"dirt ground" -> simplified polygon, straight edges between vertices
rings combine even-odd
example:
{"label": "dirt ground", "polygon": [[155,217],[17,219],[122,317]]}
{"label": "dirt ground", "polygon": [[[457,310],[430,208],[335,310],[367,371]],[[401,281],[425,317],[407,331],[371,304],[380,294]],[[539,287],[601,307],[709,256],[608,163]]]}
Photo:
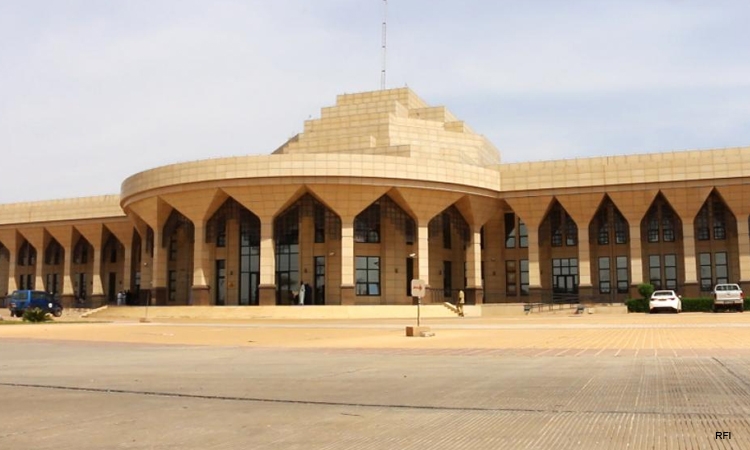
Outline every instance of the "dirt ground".
{"label": "dirt ground", "polygon": [[25,339],[189,345],[312,348],[434,348],[534,349],[555,348],[589,349],[750,349],[750,314],[722,314],[685,313],[678,315],[663,315],[629,314],[625,315],[529,316],[495,319],[468,318],[439,319],[423,322],[435,335],[431,337],[405,337],[405,327],[416,324],[408,320],[349,320],[311,321],[297,320],[217,321],[210,323],[194,320],[169,320],[145,323],[130,321],[104,322],[66,320],[42,324],[8,324],[0,325],[0,339]]}

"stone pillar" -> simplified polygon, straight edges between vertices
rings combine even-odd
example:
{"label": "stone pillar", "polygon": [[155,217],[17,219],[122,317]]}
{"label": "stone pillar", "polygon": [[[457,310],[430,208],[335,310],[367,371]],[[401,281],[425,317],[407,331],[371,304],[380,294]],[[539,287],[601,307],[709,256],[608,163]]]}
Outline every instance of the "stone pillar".
{"label": "stone pillar", "polygon": [[45,253],[43,249],[41,250],[37,249],[37,254],[35,268],[35,279],[34,290],[42,290],[46,291],[47,289],[44,283],[43,271],[44,265],[44,259]]}
{"label": "stone pillar", "polygon": [[166,305],[167,301],[167,263],[168,251],[163,248],[163,225],[161,222],[158,227],[153,230],[154,238],[153,257],[151,267],[151,294],[150,305]]}
{"label": "stone pillar", "polygon": [[[744,284],[750,283],[750,228],[747,217],[748,216],[737,216],[738,244],[738,248],[740,272],[739,280]],[[750,286],[746,286],[747,290]]]}
{"label": "stone pillar", "polygon": [[695,296],[699,295],[695,247],[694,228],[694,224],[693,220],[683,219],[683,238],[684,260],[684,271],[685,275],[684,284],[684,291],[679,293],[685,296]]}
{"label": "stone pillar", "polygon": [[[153,276],[154,262],[149,248],[148,233],[149,226],[141,222],[136,222],[136,229],[141,238],[141,245],[140,249],[141,253],[141,265],[135,269],[140,273],[140,281],[138,297],[133,299],[134,304],[146,304],[151,301],[153,282]],[[153,245],[156,246],[157,242],[154,240]]]}
{"label": "stone pillar", "polygon": [[341,216],[342,227],[341,234],[341,305],[355,304],[355,281],[354,258],[354,229],[353,227],[354,217],[347,217]]}
{"label": "stone pillar", "polygon": [[533,303],[542,301],[542,294],[540,258],[539,255],[540,251],[539,246],[539,231],[538,227],[531,227],[527,222],[528,244],[529,285],[529,294],[528,301]]}
{"label": "stone pillar", "polygon": [[579,268],[579,298],[581,301],[586,300],[592,300],[594,293],[591,278],[591,258],[589,236],[589,226],[580,226],[578,229],[578,246]]}
{"label": "stone pillar", "polygon": [[36,252],[36,257],[34,269],[34,280],[33,289],[38,290],[45,290],[43,273],[44,265],[44,258],[45,254],[44,243],[45,242],[43,229],[34,229],[32,230],[22,230],[22,234],[30,245],[33,247]]}
{"label": "stone pillar", "polygon": [[102,280],[101,281],[102,242],[100,238],[93,244],[94,250],[94,254],[92,282],[92,294],[91,298],[93,307],[97,307],[106,303],[106,299],[104,294]]}
{"label": "stone pillar", "polygon": [[124,290],[130,290],[132,281],[131,279],[132,267],[132,242],[128,244],[124,244],[123,272],[122,281],[122,285]]}
{"label": "stone pillar", "polygon": [[205,222],[194,222],[194,246],[193,267],[192,296],[192,305],[208,305],[211,303],[208,276],[211,272],[209,246],[205,241]]}
{"label": "stone pillar", "polygon": [[276,305],[276,291],[275,278],[276,274],[273,215],[265,215],[260,218],[261,226],[260,249],[260,272],[259,295],[259,305]]}
{"label": "stone pillar", "polygon": [[630,296],[633,298],[639,298],[638,286],[644,282],[643,273],[643,260],[640,223],[634,224],[629,222],[629,231],[630,273]]}
{"label": "stone pillar", "polygon": [[9,230],[9,231],[0,235],[0,237],[8,251],[8,256],[9,260],[8,265],[8,278],[7,293],[9,294],[18,289],[18,285],[16,277],[16,273],[18,252],[18,240],[15,230]]}
{"label": "stone pillar", "polygon": [[481,227],[473,227],[471,231],[471,238],[466,252],[467,272],[467,283],[465,297],[466,303],[473,304],[481,304],[483,301],[483,287],[481,277]]}

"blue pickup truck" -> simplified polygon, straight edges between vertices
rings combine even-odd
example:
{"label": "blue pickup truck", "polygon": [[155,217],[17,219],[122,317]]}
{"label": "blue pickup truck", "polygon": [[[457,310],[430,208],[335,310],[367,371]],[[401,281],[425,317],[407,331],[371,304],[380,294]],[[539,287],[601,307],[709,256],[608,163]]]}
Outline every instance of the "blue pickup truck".
{"label": "blue pickup truck", "polygon": [[43,291],[27,290],[15,290],[8,298],[8,306],[11,316],[22,317],[24,313],[27,309],[38,308],[51,314],[56,317],[61,317],[63,308],[59,301],[56,300],[53,295]]}

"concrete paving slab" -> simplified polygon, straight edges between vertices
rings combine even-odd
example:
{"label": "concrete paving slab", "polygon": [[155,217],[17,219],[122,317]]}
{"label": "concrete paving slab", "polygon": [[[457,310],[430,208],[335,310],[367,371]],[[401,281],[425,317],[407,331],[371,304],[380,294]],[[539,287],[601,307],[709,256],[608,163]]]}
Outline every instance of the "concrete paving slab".
{"label": "concrete paving slab", "polygon": [[174,448],[197,449],[362,449],[633,448],[687,449],[700,448],[750,448],[750,315],[684,315],[676,316],[609,316],[557,317],[535,320],[450,320],[429,322],[437,336],[419,340],[403,336],[404,321],[293,321],[234,323],[109,323],[0,326],[0,449],[161,449]]}

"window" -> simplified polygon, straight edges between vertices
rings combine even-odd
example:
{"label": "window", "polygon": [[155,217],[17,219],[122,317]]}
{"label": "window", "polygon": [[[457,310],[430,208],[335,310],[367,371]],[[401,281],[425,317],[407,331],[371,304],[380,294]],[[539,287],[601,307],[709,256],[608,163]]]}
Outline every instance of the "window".
{"label": "window", "polygon": [[215,304],[220,306],[226,304],[226,260],[222,259],[218,259],[215,261],[216,273]]}
{"label": "window", "polygon": [[508,260],[506,263],[506,295],[513,296],[517,295],[517,282],[516,261],[512,260]]}
{"label": "window", "polygon": [[563,258],[561,259],[552,259],[552,273],[553,277],[552,284],[554,293],[578,293],[578,262],[577,258]]}
{"label": "window", "polygon": [[[246,210],[240,215],[239,264],[239,305],[257,305],[259,301],[259,293],[258,289],[260,276],[260,221]],[[296,274],[298,270],[297,265],[297,256],[293,253],[296,246],[292,244],[288,245],[277,245],[277,280],[282,278],[290,283],[297,283]],[[286,232],[293,233],[287,229],[278,232],[293,243],[294,239]],[[287,221],[279,220],[283,224],[290,224],[294,230],[294,219]],[[292,290],[294,285],[286,284],[284,290]],[[280,270],[285,270],[286,277],[279,277]],[[281,263],[282,258],[288,264],[282,268]],[[276,287],[282,292],[280,285]]]}
{"label": "window", "polygon": [[726,215],[725,208],[723,203],[719,201],[713,201],[713,236],[715,240],[726,240]]}
{"label": "window", "polygon": [[607,294],[611,292],[610,267],[610,257],[598,257],[599,277],[599,292],[603,294]]}
{"label": "window", "polygon": [[483,225],[480,229],[480,249],[484,250],[485,235],[484,230],[485,232],[485,229]]}
{"label": "window", "polygon": [[527,228],[525,224],[522,220],[519,219],[518,223],[519,235],[519,247],[522,248],[527,248],[528,246],[528,232]]}
{"label": "window", "polygon": [[220,222],[217,227],[216,238],[216,247],[221,248],[226,247],[226,224],[225,220]]}
{"label": "window", "polygon": [[675,222],[673,214],[671,211],[662,211],[662,230],[663,238],[664,242],[675,242]]}
{"label": "window", "polygon": [[115,248],[111,248],[110,251],[110,257],[109,259],[110,263],[116,263],[117,261],[117,249]]}
{"label": "window", "polygon": [[442,213],[442,226],[443,248],[446,249],[451,249],[452,245],[451,238],[451,217],[449,213]]}
{"label": "window", "polygon": [[[706,292],[711,291],[713,284],[712,274],[711,255],[710,253],[700,253],[698,256],[699,262],[700,272],[699,270],[700,278],[700,290]],[[708,235],[708,228],[706,228],[706,235]]]}
{"label": "window", "polygon": [[577,226],[571,217],[566,215],[566,223],[565,227],[566,241],[567,246],[577,246]]}
{"label": "window", "polygon": [[[299,270],[299,255],[300,251],[299,240],[299,207],[293,207],[276,220],[274,233],[276,241],[276,272],[277,294],[277,304],[285,304],[294,303],[294,296],[298,292],[301,280]],[[247,248],[244,255],[248,260],[247,265],[248,269],[246,273],[248,290],[252,284],[252,292],[256,292],[257,285],[252,275],[254,266],[253,260],[257,257],[254,248],[254,242],[249,242],[252,238],[248,237]],[[246,298],[250,299],[251,291],[249,289]],[[257,260],[259,265],[259,250],[258,246]],[[258,234],[257,242],[259,247],[260,239]],[[248,228],[249,233],[253,229]]]}
{"label": "window", "polygon": [[615,210],[614,212],[615,232],[615,240],[616,244],[628,244],[628,225],[625,219],[619,211]]}
{"label": "window", "polygon": [[728,265],[727,252],[717,252],[714,256],[715,268],[716,284],[724,284],[729,283]]}
{"label": "window", "polygon": [[74,249],[74,256],[73,260],[74,264],[87,264],[88,260],[88,244],[84,239],[80,239],[77,243]]}
{"label": "window", "polygon": [[354,223],[354,241],[360,243],[380,243],[380,206],[379,202],[375,202],[356,217]]}
{"label": "window", "polygon": [[174,302],[176,299],[177,272],[174,270],[170,270],[168,273],[168,293],[170,302]]}
{"label": "window", "polygon": [[609,225],[607,217],[608,212],[606,208],[601,208],[599,216],[599,226],[597,238],[597,243],[600,245],[605,245],[609,244]]}
{"label": "window", "polygon": [[666,289],[677,289],[677,259],[675,254],[666,254],[664,257],[665,277]]}
{"label": "window", "polygon": [[528,260],[523,259],[519,261],[520,263],[520,285],[521,295],[528,296],[529,294],[529,267]]}
{"label": "window", "polygon": [[45,264],[50,265],[58,265],[60,264],[62,248],[55,240],[49,244],[45,253]]}
{"label": "window", "polygon": [[444,297],[450,298],[452,294],[452,261],[443,261],[443,283]]}
{"label": "window", "polygon": [[662,257],[659,255],[649,255],[649,274],[650,283],[657,289],[661,289],[663,285],[665,289],[677,289],[677,259],[675,254],[667,254]]}
{"label": "window", "polygon": [[371,256],[359,256],[355,258],[356,280],[356,295],[361,296],[380,296],[380,258]]}
{"label": "window", "polygon": [[169,261],[176,261],[177,259],[177,253],[178,245],[176,233],[174,233],[170,236],[169,247]]}
{"label": "window", "polygon": [[324,206],[316,203],[314,206],[314,243],[325,243],[325,214],[326,212]]}
{"label": "window", "polygon": [[709,213],[708,202],[706,202],[701,209],[696,218],[695,223],[695,235],[697,240],[709,240],[710,236],[709,227]]}
{"label": "window", "polygon": [[505,248],[516,248],[516,229],[515,225],[516,223],[516,219],[515,214],[511,213],[507,213],[504,215],[505,221]]}
{"label": "window", "polygon": [[661,268],[661,260],[660,255],[649,255],[649,282],[653,285],[656,290],[661,289],[662,285]]}
{"label": "window", "polygon": [[549,219],[551,235],[551,245],[556,247],[558,246],[562,246],[564,241],[566,246],[577,246],[577,226],[571,217],[563,210],[561,206],[557,205],[549,214]]}
{"label": "window", "polygon": [[651,243],[659,242],[661,237],[662,242],[674,242],[676,239],[676,228],[678,220],[674,213],[664,199],[658,196],[655,205],[652,205],[647,214],[647,240]]}
{"label": "window", "polygon": [[414,244],[416,235],[416,229],[415,231],[416,226],[415,221],[411,217],[405,216],[404,220],[405,240],[407,245],[411,245]]}
{"label": "window", "polygon": [[556,247],[562,246],[563,238],[562,234],[561,214],[559,210],[555,210],[550,213],[551,237],[551,246]]}
{"label": "window", "polygon": [[656,214],[656,210],[655,209],[653,214],[648,217],[647,238],[649,243],[654,243],[659,242],[659,222],[658,217]]}
{"label": "window", "polygon": [[616,256],[616,261],[617,288],[618,293],[628,293],[629,287],[629,279],[628,260],[628,256]]}

